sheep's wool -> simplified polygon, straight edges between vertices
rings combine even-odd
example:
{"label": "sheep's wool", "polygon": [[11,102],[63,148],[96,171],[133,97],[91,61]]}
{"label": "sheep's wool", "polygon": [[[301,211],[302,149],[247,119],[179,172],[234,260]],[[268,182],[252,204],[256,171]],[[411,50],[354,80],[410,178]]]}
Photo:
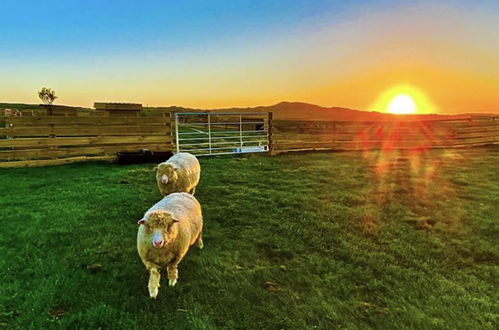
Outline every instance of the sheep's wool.
{"label": "sheep's wool", "polygon": [[[201,206],[195,197],[187,193],[172,193],[161,200],[150,208],[143,216],[144,224],[139,226],[137,238],[137,249],[140,257],[145,266],[150,272],[149,287],[150,297],[155,298],[158,293],[160,273],[159,269],[166,267],[168,271],[168,276],[170,285],[175,285],[178,277],[178,272],[177,267],[187,252],[190,246],[197,242],[201,249],[203,245],[202,238],[203,219],[202,218]],[[162,230],[167,230],[166,236],[169,238],[166,244],[160,248],[153,246],[151,236],[153,231],[159,229],[155,226],[161,226]],[[158,221],[156,217],[160,217],[164,214],[164,221]],[[154,220],[149,221],[151,216]]]}
{"label": "sheep's wool", "polygon": [[186,192],[194,194],[196,186],[198,185],[200,178],[200,174],[201,168],[199,162],[195,156],[189,153],[177,153],[165,162],[159,164],[156,174],[156,179],[158,187],[162,195],[165,196],[171,193],[178,192]]}

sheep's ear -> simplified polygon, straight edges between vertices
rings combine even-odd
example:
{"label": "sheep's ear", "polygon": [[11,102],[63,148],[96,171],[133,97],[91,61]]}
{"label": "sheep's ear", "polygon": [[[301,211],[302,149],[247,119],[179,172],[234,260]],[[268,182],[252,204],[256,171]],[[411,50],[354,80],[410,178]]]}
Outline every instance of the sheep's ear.
{"label": "sheep's ear", "polygon": [[154,166],[153,170],[156,171],[158,170],[158,166],[156,166],[158,165]]}
{"label": "sheep's ear", "polygon": [[145,219],[141,219],[137,221],[138,226],[139,225],[141,225],[145,224],[146,220]]}

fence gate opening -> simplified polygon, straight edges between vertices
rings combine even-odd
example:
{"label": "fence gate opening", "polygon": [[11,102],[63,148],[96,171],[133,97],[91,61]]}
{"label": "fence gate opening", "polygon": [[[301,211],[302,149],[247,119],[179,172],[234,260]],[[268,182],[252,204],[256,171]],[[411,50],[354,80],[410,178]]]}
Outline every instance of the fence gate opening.
{"label": "fence gate opening", "polygon": [[207,112],[205,113],[176,113],[174,117],[175,121],[174,125],[175,129],[176,152],[188,152],[199,156],[244,153],[269,152],[269,130],[271,117],[271,113],[231,113]]}

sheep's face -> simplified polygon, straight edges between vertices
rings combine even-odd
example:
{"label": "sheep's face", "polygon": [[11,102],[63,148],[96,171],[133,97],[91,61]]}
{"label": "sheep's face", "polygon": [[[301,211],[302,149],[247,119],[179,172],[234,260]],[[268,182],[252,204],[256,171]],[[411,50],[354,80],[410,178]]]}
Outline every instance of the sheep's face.
{"label": "sheep's face", "polygon": [[170,164],[160,164],[157,169],[156,175],[157,181],[165,185],[169,183],[174,183],[177,179],[178,177],[176,168],[175,168]]}
{"label": "sheep's face", "polygon": [[172,228],[178,220],[174,219],[172,215],[168,212],[160,210],[150,213],[148,220],[142,219],[138,221],[138,225],[143,225],[146,233],[149,237],[152,245],[157,248],[161,248],[166,245],[171,241],[175,239]]}

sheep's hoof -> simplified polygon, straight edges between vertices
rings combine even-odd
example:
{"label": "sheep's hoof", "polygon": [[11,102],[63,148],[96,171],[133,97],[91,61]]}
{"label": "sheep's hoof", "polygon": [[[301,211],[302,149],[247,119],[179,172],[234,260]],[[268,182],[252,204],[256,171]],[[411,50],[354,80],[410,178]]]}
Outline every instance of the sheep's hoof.
{"label": "sheep's hoof", "polygon": [[169,285],[173,287],[177,283],[177,279],[172,279],[174,280],[170,279],[169,281]]}
{"label": "sheep's hoof", "polygon": [[149,293],[151,298],[154,299],[156,299],[159,291],[158,288],[156,288],[152,290],[151,289]]}

